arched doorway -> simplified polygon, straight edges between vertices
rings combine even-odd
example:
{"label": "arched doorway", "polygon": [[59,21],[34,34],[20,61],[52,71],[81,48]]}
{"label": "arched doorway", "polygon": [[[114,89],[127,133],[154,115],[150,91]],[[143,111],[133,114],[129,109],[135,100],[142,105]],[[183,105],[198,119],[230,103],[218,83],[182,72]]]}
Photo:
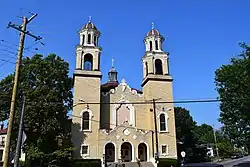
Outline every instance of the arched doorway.
{"label": "arched doorway", "polygon": [[140,160],[141,161],[147,161],[147,147],[145,143],[140,143],[138,146],[138,157]]}
{"label": "arched doorway", "polygon": [[108,162],[114,162],[115,160],[115,147],[113,143],[107,143],[105,146],[105,161]]}
{"label": "arched doorway", "polygon": [[132,147],[130,143],[128,142],[124,142],[121,146],[121,157],[124,162],[131,162],[132,160]]}

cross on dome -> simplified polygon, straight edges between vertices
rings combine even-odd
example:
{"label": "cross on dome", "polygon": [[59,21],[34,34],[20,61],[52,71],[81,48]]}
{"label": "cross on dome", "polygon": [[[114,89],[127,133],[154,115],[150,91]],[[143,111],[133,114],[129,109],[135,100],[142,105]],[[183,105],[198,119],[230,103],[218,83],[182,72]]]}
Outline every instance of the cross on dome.
{"label": "cross on dome", "polygon": [[112,58],[112,69],[114,66],[114,58]]}
{"label": "cross on dome", "polygon": [[161,34],[159,32],[156,28],[155,30],[155,26],[154,22],[152,22],[152,26],[151,29],[147,34],[147,36],[157,36]]}

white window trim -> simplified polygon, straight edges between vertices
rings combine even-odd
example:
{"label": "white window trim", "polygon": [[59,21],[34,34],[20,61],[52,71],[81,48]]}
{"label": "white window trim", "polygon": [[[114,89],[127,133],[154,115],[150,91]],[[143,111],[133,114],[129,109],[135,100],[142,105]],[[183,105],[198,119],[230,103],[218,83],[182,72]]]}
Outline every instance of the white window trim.
{"label": "white window trim", "polygon": [[[87,109],[85,109],[80,113],[81,119],[81,128],[80,126],[81,131],[86,132],[91,132],[92,130],[92,119],[93,115],[91,110]],[[89,129],[84,130],[82,129],[83,125],[83,114],[84,112],[88,112],[89,114]]]}
{"label": "white window trim", "polygon": [[[82,144],[80,150],[80,155],[85,156],[89,156],[90,154],[90,149],[89,144]],[[87,154],[82,154],[82,146],[87,146],[88,147],[87,152]]]}
{"label": "white window trim", "polygon": [[[167,144],[161,144],[161,154],[162,156],[166,156],[169,155],[169,145]],[[166,146],[166,153],[162,153],[162,147],[165,146]]]}
{"label": "white window trim", "polygon": [[[158,120],[159,132],[162,133],[168,133],[169,132],[168,125],[169,116],[168,115],[166,112],[161,111],[158,115]],[[165,118],[165,124],[166,130],[164,130],[164,131],[160,129],[160,115],[163,114],[164,114]]]}

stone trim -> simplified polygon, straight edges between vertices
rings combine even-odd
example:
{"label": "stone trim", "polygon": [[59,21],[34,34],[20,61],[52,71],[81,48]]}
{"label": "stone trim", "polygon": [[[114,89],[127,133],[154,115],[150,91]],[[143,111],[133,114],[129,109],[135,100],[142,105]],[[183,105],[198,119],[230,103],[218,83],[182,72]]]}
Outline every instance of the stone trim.
{"label": "stone trim", "polygon": [[173,78],[169,75],[165,74],[163,75],[153,74],[149,74],[143,79],[141,87],[142,85],[142,87],[149,81],[165,81],[172,82],[173,80]]}

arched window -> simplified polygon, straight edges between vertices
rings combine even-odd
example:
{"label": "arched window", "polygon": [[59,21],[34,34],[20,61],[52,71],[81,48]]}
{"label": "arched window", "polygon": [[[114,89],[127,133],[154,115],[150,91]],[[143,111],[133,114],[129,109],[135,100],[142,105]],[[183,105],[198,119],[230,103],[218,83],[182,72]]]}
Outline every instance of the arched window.
{"label": "arched window", "polygon": [[82,116],[82,130],[90,130],[90,115],[88,111],[85,111]]}
{"label": "arched window", "polygon": [[152,51],[152,41],[150,41],[150,51]]}
{"label": "arched window", "polygon": [[90,54],[86,54],[84,57],[84,70],[92,70],[93,66],[93,56]]}
{"label": "arched window", "polygon": [[166,123],[165,114],[161,114],[160,117],[160,131],[166,131]]}
{"label": "arched window", "polygon": [[146,70],[145,68],[146,71],[146,77],[148,74],[148,63],[146,61],[145,66]]}
{"label": "arched window", "polygon": [[158,50],[158,41],[156,39],[155,44],[156,50]]}
{"label": "arched window", "polygon": [[163,74],[162,63],[163,62],[159,59],[156,59],[155,62],[155,71],[156,69],[155,74]]}
{"label": "arched window", "polygon": [[86,44],[85,43],[85,35],[83,35],[82,41],[82,45]]}
{"label": "arched window", "polygon": [[88,34],[88,44],[91,44],[91,34]]}
{"label": "arched window", "polygon": [[97,36],[94,36],[94,45],[97,46]]}

